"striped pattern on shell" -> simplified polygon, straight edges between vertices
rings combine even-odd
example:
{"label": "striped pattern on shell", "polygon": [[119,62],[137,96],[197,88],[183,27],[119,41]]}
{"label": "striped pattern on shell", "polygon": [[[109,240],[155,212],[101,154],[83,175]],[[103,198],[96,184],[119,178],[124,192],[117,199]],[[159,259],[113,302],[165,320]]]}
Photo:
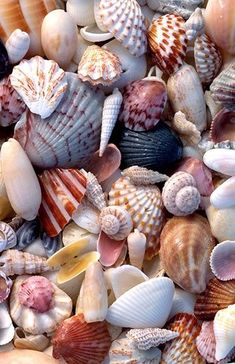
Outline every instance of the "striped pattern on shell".
{"label": "striped pattern on shell", "polygon": [[11,248],[15,246],[17,243],[17,238],[15,232],[12,227],[8,224],[2,221],[0,221],[0,252],[6,249],[6,250]]}
{"label": "striped pattern on shell", "polygon": [[170,75],[177,71],[183,63],[186,56],[187,44],[187,39],[184,19],[180,16],[175,14],[168,14],[153,20],[149,28],[148,33],[148,39],[150,48],[154,56],[154,60],[158,67],[166,74]]}
{"label": "striped pattern on shell", "polygon": [[39,217],[44,229],[49,236],[53,237],[59,234],[67,223],[69,222],[73,213],[78,207],[86,191],[86,178],[78,170],[74,169],[62,170],[64,169],[56,169],[54,170],[44,171],[39,177],[42,193],[42,202],[39,211]]}

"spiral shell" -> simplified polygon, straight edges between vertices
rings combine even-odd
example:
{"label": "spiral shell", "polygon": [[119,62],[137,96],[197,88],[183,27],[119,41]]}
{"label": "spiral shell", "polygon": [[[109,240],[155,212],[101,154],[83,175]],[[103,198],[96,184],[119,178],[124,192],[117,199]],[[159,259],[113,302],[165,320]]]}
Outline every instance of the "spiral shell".
{"label": "spiral shell", "polygon": [[190,41],[194,40],[201,32],[203,32],[205,24],[201,8],[196,8],[195,11],[194,11],[186,22],[185,24],[186,30],[187,39]]}
{"label": "spiral shell", "polygon": [[30,44],[30,38],[28,34],[19,29],[17,29],[12,32],[5,45],[8,53],[10,63],[15,64],[22,60],[28,51]]}
{"label": "spiral shell", "polygon": [[90,172],[89,172],[85,174],[86,179],[87,177],[86,194],[87,198],[91,203],[94,206],[99,210],[101,210],[107,206],[106,199],[101,186],[98,181],[94,174],[93,174]]}
{"label": "spiral shell", "polygon": [[130,178],[131,182],[135,185],[143,185],[141,186],[147,185],[145,186],[150,185],[162,182],[164,182],[170,178],[166,175],[158,173],[160,172],[155,171],[142,167],[136,166],[132,166],[122,171],[122,175]]}
{"label": "spiral shell", "polygon": [[128,211],[126,211],[123,207],[117,206],[110,206],[101,210],[100,216],[100,220],[101,230],[105,232],[108,236],[116,240],[122,240],[127,237],[132,229],[133,226],[131,217]]}

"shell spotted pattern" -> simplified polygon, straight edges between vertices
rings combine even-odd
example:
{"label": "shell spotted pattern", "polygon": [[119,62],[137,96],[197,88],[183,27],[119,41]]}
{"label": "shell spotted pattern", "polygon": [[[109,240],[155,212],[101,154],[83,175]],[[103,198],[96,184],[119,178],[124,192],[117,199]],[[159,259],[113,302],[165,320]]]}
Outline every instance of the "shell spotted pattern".
{"label": "shell spotted pattern", "polygon": [[132,329],[127,333],[127,337],[133,340],[135,345],[136,345],[139,350],[147,350],[153,347],[156,347],[166,342],[174,339],[179,336],[179,333],[177,332],[172,331],[164,329],[154,328],[147,328],[145,329]]}

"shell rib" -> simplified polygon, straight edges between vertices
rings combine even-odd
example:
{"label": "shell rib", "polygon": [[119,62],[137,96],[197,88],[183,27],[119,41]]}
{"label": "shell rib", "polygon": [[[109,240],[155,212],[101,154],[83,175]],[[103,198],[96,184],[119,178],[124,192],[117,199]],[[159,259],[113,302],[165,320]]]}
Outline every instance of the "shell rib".
{"label": "shell rib", "polygon": [[115,240],[122,240],[126,238],[129,234],[132,229],[133,226],[131,216],[128,211],[124,208],[119,206],[109,206],[102,209],[99,217],[100,221],[101,230],[105,232],[107,235]]}
{"label": "shell rib", "polygon": [[141,186],[156,184],[161,182],[165,182],[169,177],[156,171],[151,170],[143,167],[136,166],[132,166],[122,171],[122,175],[126,177],[129,177],[131,181],[134,185]]}
{"label": "shell rib", "polygon": [[29,50],[30,42],[30,38],[28,33],[24,32],[19,29],[17,29],[12,32],[5,45],[8,53],[10,63],[15,64],[22,60],[28,51]]}
{"label": "shell rib", "polygon": [[196,8],[195,11],[194,11],[186,22],[185,24],[186,30],[187,39],[190,41],[194,40],[201,32],[203,32],[205,26],[205,22],[203,17],[201,8]]}
{"label": "shell rib", "polygon": [[235,279],[235,241],[225,241],[215,246],[211,254],[210,260],[210,264],[212,271],[217,278],[221,280],[226,281]]}
{"label": "shell rib", "polygon": [[164,329],[154,328],[148,328],[146,329],[131,329],[131,330],[127,332],[127,338],[132,339],[139,350],[147,350],[153,347],[157,347],[158,346],[174,339],[178,337],[180,333]]}
{"label": "shell rib", "polygon": [[215,356],[216,360],[220,360],[225,358],[234,347],[235,337],[235,303],[222,310],[218,311],[215,317],[214,322],[214,331],[216,343],[216,351]]}
{"label": "shell rib", "polygon": [[85,174],[85,176],[87,179],[86,192],[86,196],[87,198],[93,206],[94,206],[99,210],[101,210],[107,206],[106,199],[101,186],[98,181],[94,174],[93,174],[90,172],[89,172]]}
{"label": "shell rib", "polygon": [[0,252],[4,250],[10,249],[10,248],[14,247],[17,243],[17,239],[16,235],[14,231],[10,225],[2,221],[0,221]]}

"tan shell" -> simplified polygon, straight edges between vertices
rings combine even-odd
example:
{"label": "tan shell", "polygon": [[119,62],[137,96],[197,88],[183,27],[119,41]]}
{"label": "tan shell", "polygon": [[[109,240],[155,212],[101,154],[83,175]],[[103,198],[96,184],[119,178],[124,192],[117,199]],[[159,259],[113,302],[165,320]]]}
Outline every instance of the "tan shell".
{"label": "tan shell", "polygon": [[28,51],[30,44],[30,38],[28,34],[29,33],[24,32],[19,29],[16,29],[10,36],[7,41],[5,45],[9,58],[10,63],[15,64],[22,60]]}
{"label": "tan shell", "polygon": [[132,166],[122,171],[122,175],[130,178],[131,182],[135,185],[140,186],[156,184],[162,182],[166,181],[169,177],[156,171],[151,170],[143,167],[136,166]]}
{"label": "tan shell", "polygon": [[44,351],[50,344],[50,340],[44,335],[32,335],[26,332],[21,328],[17,327],[15,330],[14,345],[16,348],[21,349],[27,349],[31,350]]}
{"label": "tan shell", "polygon": [[107,206],[107,204],[106,199],[101,186],[98,181],[96,177],[93,173],[89,172],[87,173],[82,171],[82,172],[85,176],[87,178],[86,193],[85,193],[87,198],[93,206],[94,206],[98,209],[101,210]]}
{"label": "tan shell", "polygon": [[201,138],[201,136],[200,132],[194,124],[186,118],[185,114],[180,111],[176,112],[173,119],[171,123],[172,128],[174,129],[181,138],[181,139],[186,145],[190,144],[191,145],[198,145],[199,142]]}
{"label": "tan shell", "polygon": [[140,269],[142,268],[145,253],[146,245],[146,238],[144,234],[139,232],[138,229],[135,229],[134,232],[130,233],[127,238],[128,250],[130,262],[130,264]]}
{"label": "tan shell", "polygon": [[133,226],[131,216],[125,208],[118,206],[109,206],[101,210],[100,216],[100,220],[101,230],[105,232],[107,235],[115,240],[122,240],[126,238],[131,231]]}

